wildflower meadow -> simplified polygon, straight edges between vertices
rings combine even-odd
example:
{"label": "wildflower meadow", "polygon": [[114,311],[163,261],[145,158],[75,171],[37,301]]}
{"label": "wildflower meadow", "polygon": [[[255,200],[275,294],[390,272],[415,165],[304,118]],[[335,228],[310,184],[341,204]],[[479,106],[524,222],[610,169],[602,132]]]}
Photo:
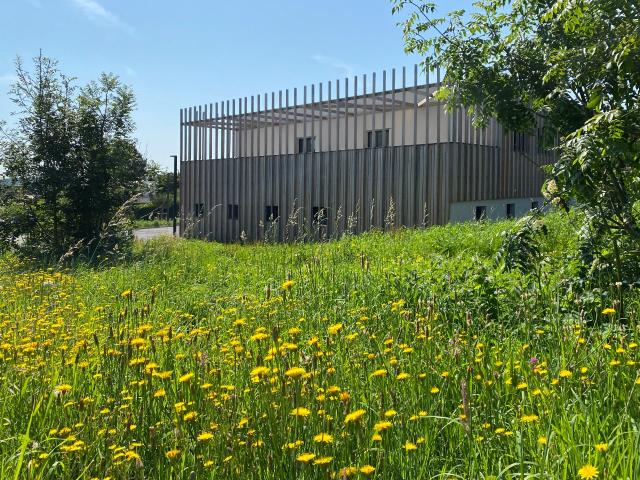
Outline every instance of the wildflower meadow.
{"label": "wildflower meadow", "polygon": [[541,219],[549,229],[540,246],[544,258],[535,281],[523,274],[502,270],[496,260],[502,232],[513,222],[482,223],[368,234],[317,244],[259,245],[222,245],[192,240],[161,239],[137,245],[133,260],[115,266],[35,269],[9,255],[0,259],[0,478],[47,479],[316,479],[331,478],[430,479],[634,479],[640,477],[640,344],[637,325],[638,297],[632,290],[621,305],[615,285],[590,299],[576,294],[562,282],[568,275],[567,253],[576,240],[571,218],[553,214]]}

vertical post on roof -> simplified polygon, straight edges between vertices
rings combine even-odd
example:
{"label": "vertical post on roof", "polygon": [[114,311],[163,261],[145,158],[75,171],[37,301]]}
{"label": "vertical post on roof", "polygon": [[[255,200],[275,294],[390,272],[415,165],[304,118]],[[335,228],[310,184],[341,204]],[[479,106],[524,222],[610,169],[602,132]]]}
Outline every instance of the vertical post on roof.
{"label": "vertical post on roof", "polygon": [[298,129],[297,114],[297,88],[293,88],[293,103],[294,121],[293,144],[294,148],[293,152],[295,153],[299,153],[297,150],[297,145],[298,141],[297,138],[298,132],[297,134]]}
{"label": "vertical post on roof", "polygon": [[312,148],[312,152],[315,152],[316,141],[315,140],[315,84],[311,84],[311,126]]}
{"label": "vertical post on roof", "polygon": [[376,147],[375,140],[376,115],[377,111],[376,102],[376,72],[372,72],[372,88],[371,92],[372,96],[372,115],[371,130],[372,132],[371,137],[371,147]]}
{"label": "vertical post on roof", "polygon": [[271,155],[274,156],[275,154],[275,91],[272,91],[271,98],[271,113],[270,111],[271,119]]}
{"label": "vertical post on roof", "polygon": [[345,85],[344,100],[344,110],[345,132],[344,149],[347,150],[348,148],[349,126],[348,123],[348,114],[349,108],[348,101],[349,93],[348,82],[348,78],[345,78],[344,81]]}
{"label": "vertical post on roof", "polygon": [[327,107],[328,113],[327,129],[328,133],[328,151],[332,151],[332,131],[331,127],[332,113],[332,83],[330,80],[328,83],[328,103]]}
{"label": "vertical post on roof", "polygon": [[231,154],[232,150],[231,151],[232,131],[232,119],[230,116],[230,102],[228,99],[226,102],[226,119],[227,137],[226,142],[227,140],[227,146],[226,159],[231,158]]}
{"label": "vertical post on roof", "polygon": [[358,144],[357,140],[358,136],[358,112],[359,108],[358,103],[358,79],[357,75],[354,75],[353,82],[354,82],[353,97],[354,101],[353,128],[353,146],[354,150],[358,150]]}
{"label": "vertical post on roof", "polygon": [[227,133],[226,128],[226,116],[225,103],[223,100],[220,104],[221,112],[221,116],[220,121],[222,125],[221,136],[221,154],[220,158],[225,160],[226,156],[226,149],[227,145],[226,136]]}
{"label": "vertical post on roof", "polygon": [[268,126],[268,121],[267,117],[268,113],[268,105],[267,107],[268,99],[268,94],[264,92],[264,109],[263,107],[264,115],[264,141],[263,139],[264,147],[264,156],[266,157],[267,154],[268,138],[267,130]]}
{"label": "vertical post on roof", "polygon": [[303,88],[303,119],[302,152],[307,153],[306,147],[307,131],[307,87],[306,84]]}
{"label": "vertical post on roof", "polygon": [[256,157],[260,157],[261,147],[261,94],[256,95],[257,103],[257,126],[256,128],[257,132]]}
{"label": "vertical post on roof", "polygon": [[214,159],[218,159],[219,157],[219,128],[218,117],[219,113],[218,106],[218,102],[216,102],[215,105],[215,112],[214,123],[215,127],[214,134],[215,138],[214,139]]}
{"label": "vertical post on roof", "polygon": [[[364,114],[363,123],[363,148],[367,148],[369,146],[367,142],[367,122],[369,114],[368,108],[367,85],[367,78],[366,74],[363,74],[363,96]],[[368,215],[365,211],[365,216]]]}
{"label": "vertical post on roof", "polygon": [[283,97],[282,94],[282,90],[279,90],[278,97],[278,155],[280,156],[282,153],[282,111],[283,105],[282,101]]}
{"label": "vertical post on roof", "polygon": [[391,86],[392,90],[392,110],[393,108],[391,119],[391,123],[390,142],[391,146],[395,146],[396,142],[395,141],[395,115],[397,107],[396,102],[396,70],[394,67],[392,70]]}
{"label": "vertical post on roof", "polygon": [[254,157],[254,146],[255,124],[256,126],[255,117],[255,99],[253,94],[250,101],[250,115],[249,119],[250,127],[250,150],[249,148],[250,157]]}
{"label": "vertical post on roof", "polygon": [[402,146],[404,147],[406,144],[406,109],[407,111],[406,104],[406,67],[403,67],[402,72],[402,102],[403,106],[402,111]]}
{"label": "vertical post on roof", "polygon": [[324,115],[323,108],[324,110],[323,101],[323,85],[321,81],[319,84],[319,110],[320,114],[319,125],[319,135],[318,133],[319,139],[319,146],[318,151],[321,152],[323,151],[323,127]]}
{"label": "vertical post on roof", "polygon": [[417,115],[418,93],[418,65],[414,63],[414,91],[413,114],[413,145],[415,146],[417,143]]}
{"label": "vertical post on roof", "polygon": [[[385,147],[384,138],[385,134],[384,132],[386,128],[386,114],[387,98],[386,94],[387,86],[387,73],[384,69],[382,73],[383,75],[382,81],[383,103],[382,126],[382,143]],[[393,113],[393,104],[391,107]]]}
{"label": "vertical post on roof", "polygon": [[338,78],[336,81],[336,150],[340,151],[340,109],[339,105],[340,95],[340,81]]}
{"label": "vertical post on roof", "polygon": [[285,113],[286,111],[285,118],[286,125],[285,138],[285,148],[284,150],[285,154],[289,154],[289,98],[289,89],[286,89],[285,96]]}

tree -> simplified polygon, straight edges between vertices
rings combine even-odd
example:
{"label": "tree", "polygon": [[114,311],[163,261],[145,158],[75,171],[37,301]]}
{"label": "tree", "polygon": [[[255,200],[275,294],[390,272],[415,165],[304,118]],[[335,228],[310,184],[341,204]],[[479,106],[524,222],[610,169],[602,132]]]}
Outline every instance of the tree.
{"label": "tree", "polygon": [[11,246],[29,254],[49,256],[64,254],[72,245],[94,246],[104,227],[122,204],[134,195],[145,176],[147,163],[139,152],[133,138],[135,98],[132,91],[111,74],[102,74],[98,80],[80,88],[76,87],[73,79],[59,72],[56,61],[41,55],[34,59],[34,72],[27,70],[19,57],[16,61],[17,80],[9,94],[18,108],[16,126],[11,130],[2,129],[0,163],[10,181],[10,187],[5,188],[4,201],[0,210],[0,237],[4,247]]}
{"label": "tree", "polygon": [[423,55],[425,67],[438,65],[444,68],[446,86],[435,95],[450,108],[460,105],[470,108],[478,125],[495,116],[509,130],[531,132],[536,114],[545,117],[545,141],[558,136],[557,161],[550,170],[544,192],[551,201],[565,205],[574,202],[585,215],[583,247],[588,245],[590,263],[582,270],[593,278],[614,278],[624,283],[637,279],[640,248],[640,229],[638,221],[640,196],[640,4],[631,1],[607,0],[479,0],[473,12],[454,11],[444,18],[433,18],[436,4],[419,0],[393,0],[393,13],[408,12],[402,23],[407,51]]}

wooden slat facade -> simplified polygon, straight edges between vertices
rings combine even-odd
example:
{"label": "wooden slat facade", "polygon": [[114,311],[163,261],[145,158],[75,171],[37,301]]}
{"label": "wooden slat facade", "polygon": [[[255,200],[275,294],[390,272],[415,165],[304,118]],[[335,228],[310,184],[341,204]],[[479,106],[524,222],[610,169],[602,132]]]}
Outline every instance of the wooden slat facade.
{"label": "wooden slat facade", "polygon": [[[385,71],[382,76],[382,90],[376,89],[376,75],[357,77],[326,84],[302,88],[302,105],[298,90],[258,95],[209,105],[180,110],[181,235],[225,242],[243,239],[289,241],[302,238],[315,239],[399,226],[416,227],[448,223],[452,218],[452,206],[473,202],[539,198],[544,176],[541,166],[553,161],[552,153],[538,148],[537,137],[507,132],[495,121],[478,130],[462,108],[449,113],[431,95],[440,85],[440,71],[436,70],[436,83],[429,83],[428,73],[423,84],[418,82],[418,68],[414,67],[413,80],[408,82],[406,69],[402,69],[399,83],[394,68],[389,82]],[[383,138],[383,146],[375,143]]]}

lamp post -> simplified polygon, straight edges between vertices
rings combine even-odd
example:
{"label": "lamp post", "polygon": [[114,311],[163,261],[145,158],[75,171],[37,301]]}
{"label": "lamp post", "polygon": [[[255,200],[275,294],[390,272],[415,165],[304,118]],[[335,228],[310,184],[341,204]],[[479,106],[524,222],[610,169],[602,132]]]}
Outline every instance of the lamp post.
{"label": "lamp post", "polygon": [[173,235],[176,236],[177,230],[177,191],[178,187],[177,172],[177,155],[173,155],[169,156],[174,159],[173,185]]}

